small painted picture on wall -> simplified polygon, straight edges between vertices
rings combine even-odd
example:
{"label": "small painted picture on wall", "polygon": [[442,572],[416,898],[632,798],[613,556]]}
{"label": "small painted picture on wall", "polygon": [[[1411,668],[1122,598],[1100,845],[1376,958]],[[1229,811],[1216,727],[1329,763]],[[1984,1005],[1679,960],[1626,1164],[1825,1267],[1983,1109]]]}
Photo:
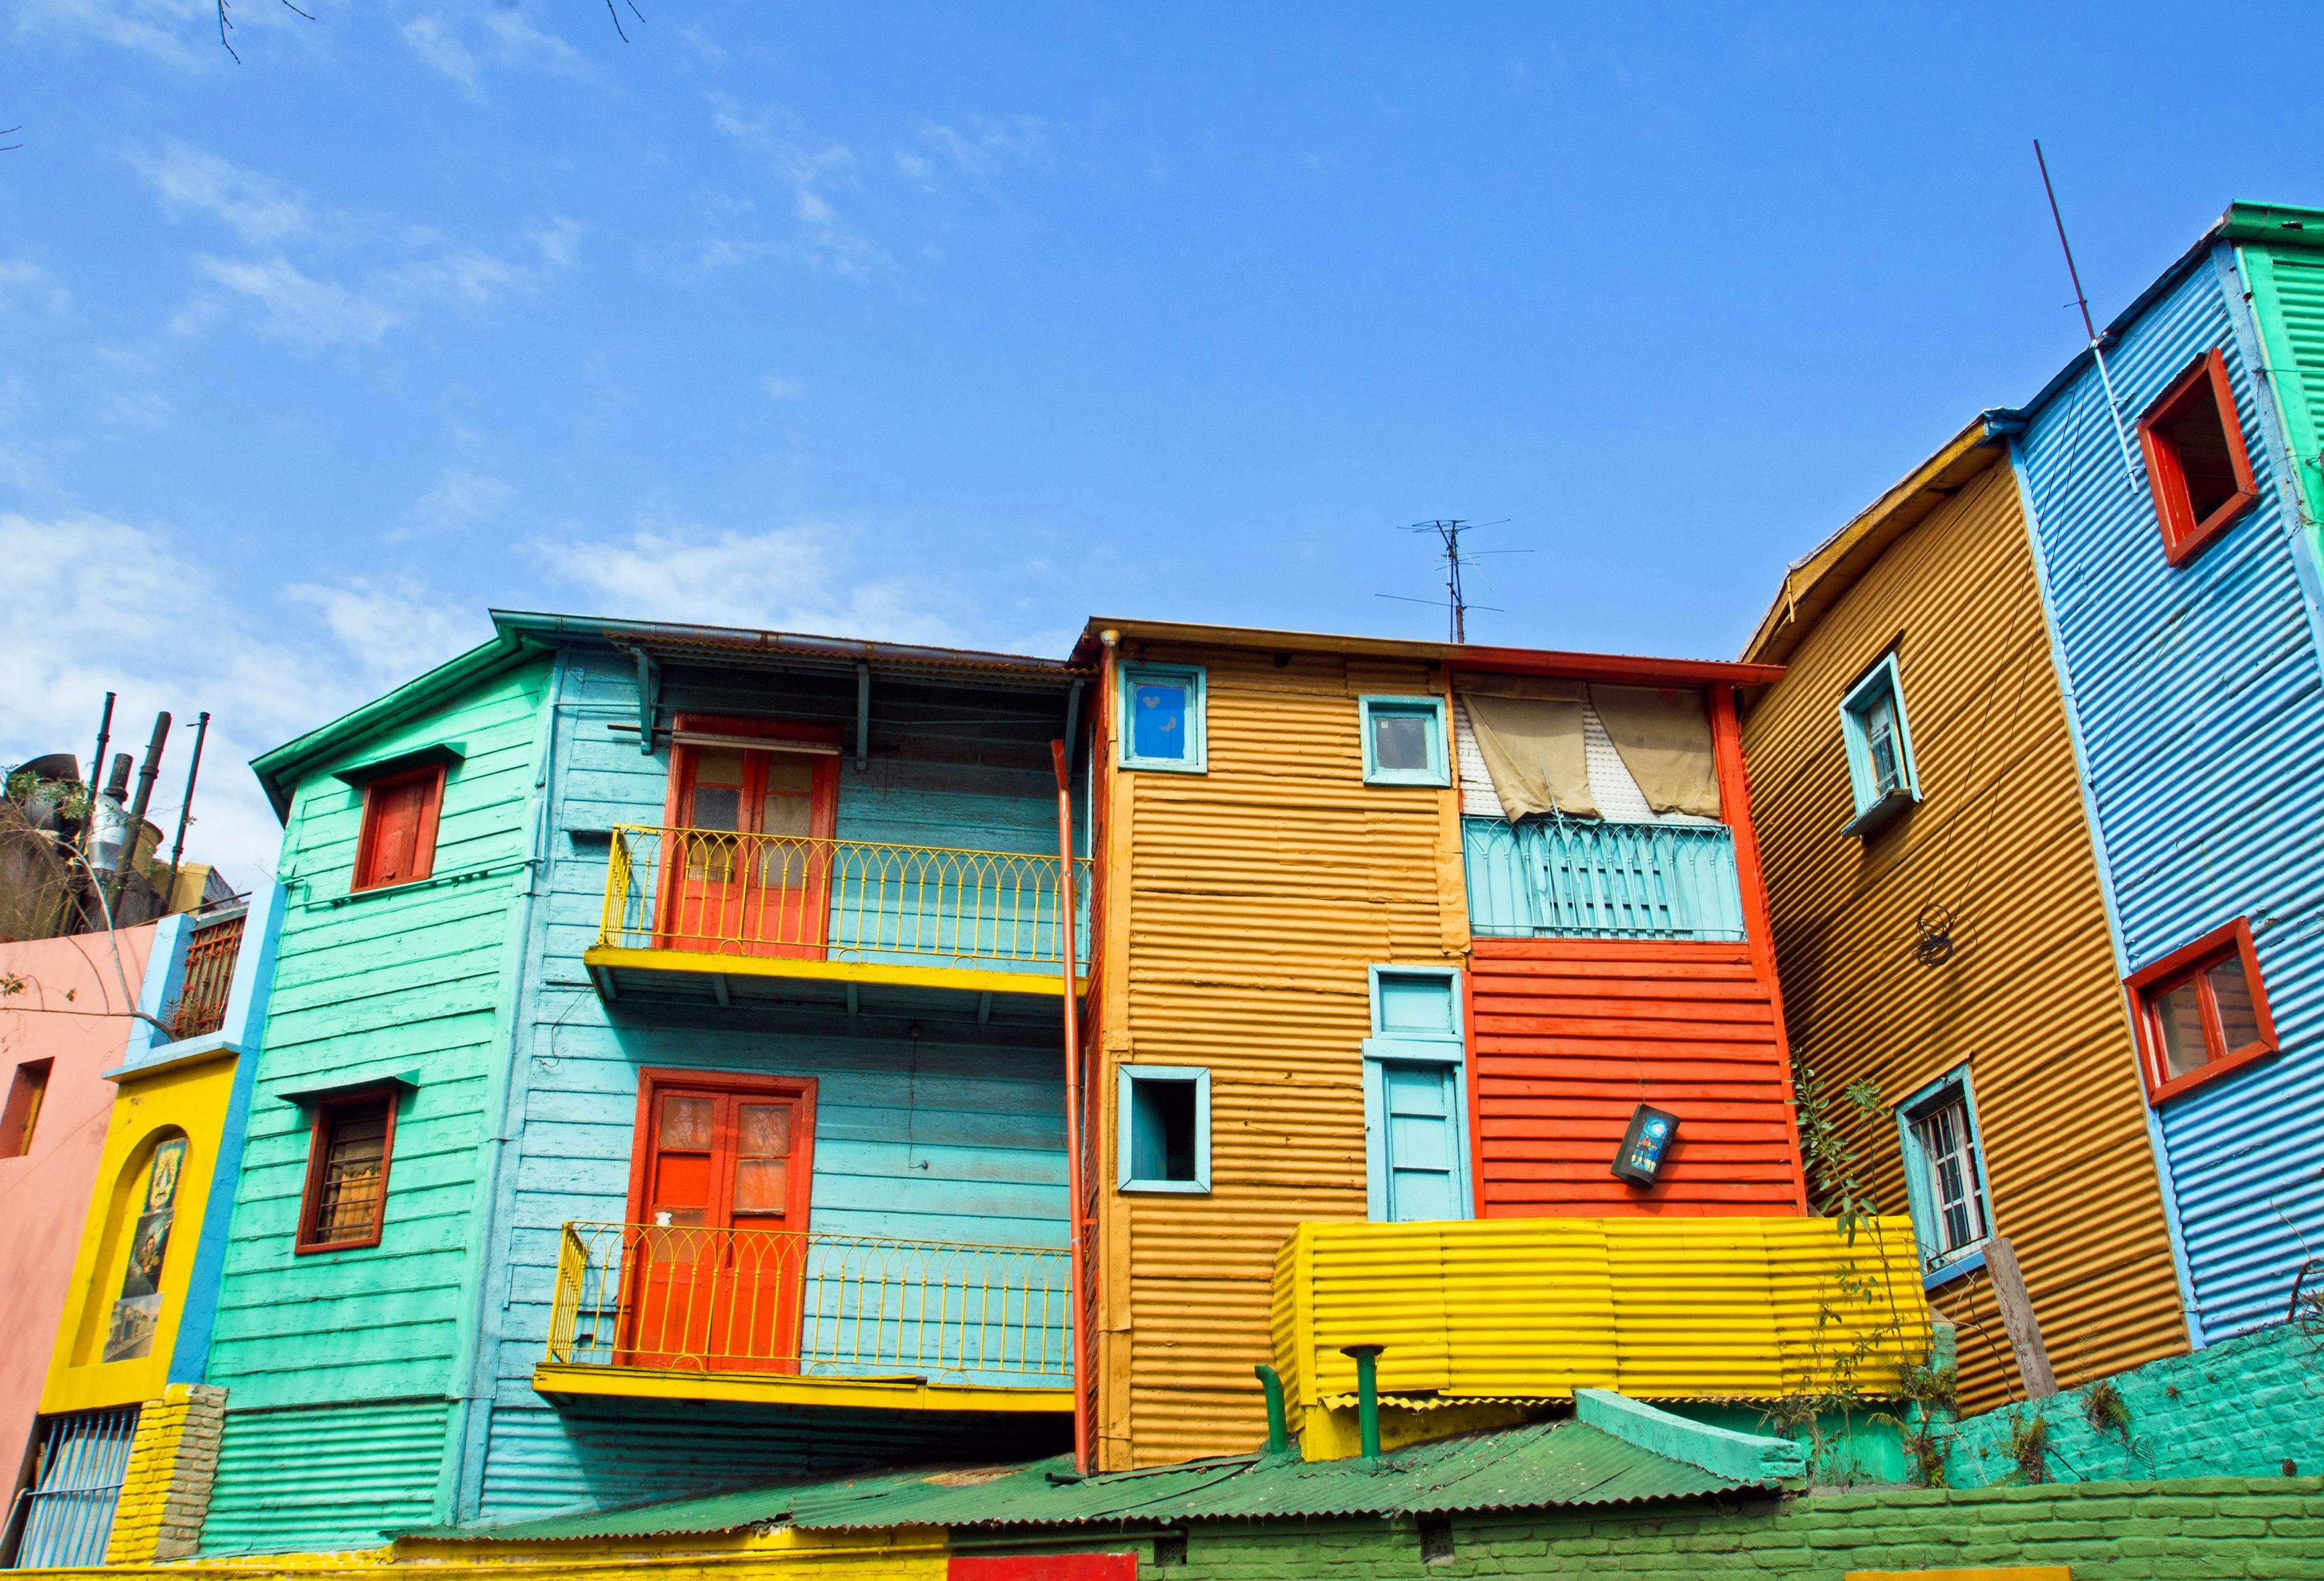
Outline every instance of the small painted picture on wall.
{"label": "small painted picture on wall", "polygon": [[115,1303],[102,1358],[106,1362],[141,1358],[149,1355],[161,1310],[160,1283],[174,1217],[174,1202],[187,1144],[182,1136],[160,1144],[152,1159],[143,1196],[143,1209],[135,1224],[119,1298]]}

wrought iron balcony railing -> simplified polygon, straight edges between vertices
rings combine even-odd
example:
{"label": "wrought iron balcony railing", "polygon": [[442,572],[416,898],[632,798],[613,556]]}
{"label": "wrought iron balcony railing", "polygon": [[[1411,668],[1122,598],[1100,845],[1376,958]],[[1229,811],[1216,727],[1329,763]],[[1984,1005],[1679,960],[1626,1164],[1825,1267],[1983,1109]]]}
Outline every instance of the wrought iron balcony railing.
{"label": "wrought iron balcony railing", "polygon": [[1606,823],[1591,820],[1527,820],[1515,826],[1495,818],[1463,818],[1464,873],[1472,932],[1481,936],[1616,938],[1741,941],[1746,937],[1732,833],[1725,825]]}
{"label": "wrought iron balcony railing", "polygon": [[549,1362],[622,1368],[845,1378],[913,1375],[933,1382],[1047,1388],[1069,1387],[1069,1253],[1065,1249],[668,1225],[573,1222],[565,1226],[546,1354]]}
{"label": "wrought iron balcony railing", "polygon": [[[626,826],[614,828],[599,944],[724,955],[927,964],[956,962],[1028,970],[1060,965],[1063,952],[1061,860],[1052,856],[710,831]],[[1085,961],[1090,860],[1076,858],[1075,960]]]}
{"label": "wrought iron balcony railing", "polygon": [[182,989],[170,1020],[173,1039],[185,1040],[218,1031],[223,1025],[247,914],[240,913],[196,924],[188,943]]}

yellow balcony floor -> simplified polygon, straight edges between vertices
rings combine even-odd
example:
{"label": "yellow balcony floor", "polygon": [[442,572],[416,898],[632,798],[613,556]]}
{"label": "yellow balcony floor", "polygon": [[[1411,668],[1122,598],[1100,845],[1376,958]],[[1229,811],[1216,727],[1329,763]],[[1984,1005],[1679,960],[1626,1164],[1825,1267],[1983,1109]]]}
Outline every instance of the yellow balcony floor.
{"label": "yellow balcony floor", "polygon": [[[616,1000],[625,988],[652,989],[709,982],[719,1003],[726,1003],[739,984],[788,982],[940,989],[962,992],[1054,998],[1062,997],[1062,970],[1054,966],[1035,971],[980,967],[973,961],[919,964],[840,960],[781,958],[599,944],[586,950],[583,960],[603,997]],[[1086,977],[1076,979],[1076,995],[1087,990]]]}
{"label": "yellow balcony floor", "polygon": [[1070,1388],[932,1383],[915,1374],[867,1377],[803,1376],[793,1374],[669,1370],[544,1362],[536,1365],[532,1379],[534,1390],[545,1395],[671,1401],[715,1401],[820,1408],[1021,1414],[1071,1414],[1074,1406]]}

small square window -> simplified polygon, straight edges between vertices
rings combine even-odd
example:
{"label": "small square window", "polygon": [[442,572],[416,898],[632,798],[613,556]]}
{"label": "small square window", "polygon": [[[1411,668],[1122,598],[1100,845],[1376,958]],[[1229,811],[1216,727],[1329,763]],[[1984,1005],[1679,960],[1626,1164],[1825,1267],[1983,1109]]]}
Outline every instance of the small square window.
{"label": "small square window", "polygon": [[1365,783],[1441,786],[1450,784],[1443,700],[1425,696],[1367,696],[1360,700]]}
{"label": "small square window", "polygon": [[296,1250],[302,1253],[374,1246],[382,1236],[395,1120],[397,1090],[390,1086],[320,1102],[315,1108],[307,1182],[302,1200]]}
{"label": "small square window", "polygon": [[1126,768],[1200,773],[1206,771],[1205,675],[1201,667],[1167,665],[1127,664],[1121,666],[1120,765]]}
{"label": "small square window", "polygon": [[2257,501],[2257,492],[2222,353],[2215,347],[2196,358],[2139,419],[2138,433],[2168,563],[2175,566],[2187,564]]}
{"label": "small square window", "polygon": [[447,768],[440,763],[383,777],[363,786],[362,813],[351,890],[356,891],[418,881],[430,876]]}
{"label": "small square window", "polygon": [[2157,1103],[2276,1051],[2276,1036],[2248,923],[2238,918],[2133,975],[2126,985],[2134,1001],[2143,1073],[2151,1102]]}
{"label": "small square window", "polygon": [[1899,1120],[1907,1172],[1907,1196],[1924,1267],[1932,1280],[1968,1269],[1991,1232],[1980,1147],[1965,1071],[1936,1082],[1900,1108]]}
{"label": "small square window", "polygon": [[0,1158],[21,1157],[30,1154],[53,1061],[41,1060],[21,1063],[14,1070],[4,1109],[0,1108]]}
{"label": "small square window", "polygon": [[1126,1191],[1204,1193],[1210,1190],[1210,1073],[1205,1068],[1125,1065],[1119,1068],[1118,1189]]}
{"label": "small square window", "polygon": [[1896,661],[1893,653],[1884,657],[1846,695],[1840,705],[1844,748],[1850,779],[1854,814],[1844,832],[1869,836],[1920,797]]}

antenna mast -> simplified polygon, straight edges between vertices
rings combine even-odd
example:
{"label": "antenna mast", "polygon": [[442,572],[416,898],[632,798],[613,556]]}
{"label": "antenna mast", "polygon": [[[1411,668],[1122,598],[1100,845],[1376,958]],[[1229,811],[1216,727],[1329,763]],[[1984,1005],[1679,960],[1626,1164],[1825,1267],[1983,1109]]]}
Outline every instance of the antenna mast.
{"label": "antenna mast", "polygon": [[2135,494],[2138,488],[2138,474],[2123,423],[2121,410],[2079,275],[2039,139],[2033,140],[2044,188],[2076,297],[2075,301],[2084,322],[2088,342],[2098,371],[2126,468],[2126,480]]}
{"label": "antenna mast", "polygon": [[1460,544],[1462,532],[1471,525],[1466,519],[1440,519],[1425,523],[1415,524],[1413,531],[1434,531],[1442,540],[1446,565],[1447,602],[1450,619],[1450,641],[1458,645],[1465,642],[1465,615],[1467,608],[1462,584],[1462,560]]}

